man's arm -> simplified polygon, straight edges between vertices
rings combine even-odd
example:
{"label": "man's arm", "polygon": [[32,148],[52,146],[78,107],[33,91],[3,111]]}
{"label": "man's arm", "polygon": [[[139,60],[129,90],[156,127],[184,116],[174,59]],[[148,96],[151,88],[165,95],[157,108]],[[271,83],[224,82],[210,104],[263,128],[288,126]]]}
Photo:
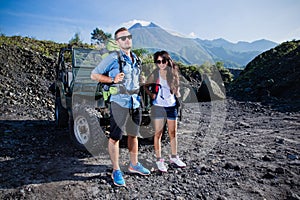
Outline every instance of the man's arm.
{"label": "man's arm", "polygon": [[91,79],[102,83],[113,83],[113,81],[114,79],[110,77],[105,75],[92,73],[91,75]]}
{"label": "man's arm", "polygon": [[112,78],[114,77],[110,77],[105,75],[93,73],[91,75],[91,79],[94,80],[95,80],[102,83],[118,83],[122,81],[123,81],[125,75],[123,74],[125,73],[120,73],[115,76],[117,77]]}

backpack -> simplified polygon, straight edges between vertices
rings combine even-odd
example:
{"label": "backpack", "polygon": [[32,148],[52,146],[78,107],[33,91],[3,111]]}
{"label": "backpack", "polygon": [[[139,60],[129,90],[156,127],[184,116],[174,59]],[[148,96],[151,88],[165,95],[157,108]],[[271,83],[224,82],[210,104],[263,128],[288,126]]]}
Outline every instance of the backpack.
{"label": "backpack", "polygon": [[[112,84],[106,83],[100,83],[103,90],[103,97],[105,102],[108,104],[111,96],[111,94],[117,94],[117,88],[112,86]],[[123,71],[123,67],[125,64],[125,62],[123,58],[118,50],[112,50],[114,51],[110,51],[104,54],[103,53],[104,58],[110,54],[113,53],[117,53],[118,58],[119,68],[120,73],[124,72]]]}
{"label": "backpack", "polygon": [[[121,84],[118,85],[118,87],[111,85],[113,84],[101,83],[103,89],[103,93],[104,101],[107,103],[109,103],[110,98],[112,94],[117,94],[119,91],[119,93],[132,95],[133,94],[137,94],[139,93],[139,89],[138,91],[129,91]],[[102,58],[104,58],[110,54],[112,53],[116,53],[118,58],[119,70],[121,74],[123,72],[123,68],[126,63],[126,62],[120,52],[120,50],[114,40],[109,40],[107,44],[106,51],[102,56]],[[139,68],[141,68],[141,61],[139,57],[136,57],[136,61]]]}

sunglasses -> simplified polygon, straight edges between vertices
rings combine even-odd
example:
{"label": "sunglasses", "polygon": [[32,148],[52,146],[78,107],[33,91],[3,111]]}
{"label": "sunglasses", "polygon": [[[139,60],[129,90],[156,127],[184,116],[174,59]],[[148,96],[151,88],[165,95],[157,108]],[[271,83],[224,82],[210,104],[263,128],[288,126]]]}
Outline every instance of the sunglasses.
{"label": "sunglasses", "polygon": [[162,64],[160,63],[165,64],[167,63],[167,60],[165,59],[161,60],[157,60],[156,63],[158,64]]}
{"label": "sunglasses", "polygon": [[126,36],[122,36],[117,38],[116,40],[122,39],[120,40],[125,41],[127,39],[131,40],[132,39],[132,35],[128,35]]}

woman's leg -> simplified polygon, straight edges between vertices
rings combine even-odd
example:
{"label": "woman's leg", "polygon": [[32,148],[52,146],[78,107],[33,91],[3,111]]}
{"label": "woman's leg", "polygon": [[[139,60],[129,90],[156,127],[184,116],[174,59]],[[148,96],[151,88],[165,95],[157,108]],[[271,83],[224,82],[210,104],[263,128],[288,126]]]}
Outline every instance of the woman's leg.
{"label": "woman's leg", "polygon": [[182,168],[186,166],[186,164],[180,160],[178,155],[177,154],[177,120],[169,120],[169,119],[167,120],[168,126],[168,133],[169,133],[171,149],[171,153],[170,162],[176,164],[177,166]]}
{"label": "woman's leg", "polygon": [[155,132],[154,139],[154,147],[156,158],[161,158],[161,139],[163,131],[165,120],[163,119],[155,119],[153,120]]}
{"label": "woman's leg", "polygon": [[171,150],[171,155],[177,155],[177,120],[172,120],[168,119],[167,122],[168,128],[168,132],[170,140]]}

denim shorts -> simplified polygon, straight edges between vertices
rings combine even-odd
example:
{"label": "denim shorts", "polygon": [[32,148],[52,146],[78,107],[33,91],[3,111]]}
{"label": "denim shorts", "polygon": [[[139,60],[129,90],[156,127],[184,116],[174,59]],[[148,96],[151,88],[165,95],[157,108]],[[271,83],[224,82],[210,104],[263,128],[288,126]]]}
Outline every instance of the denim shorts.
{"label": "denim shorts", "polygon": [[166,119],[166,118],[170,120],[176,120],[178,115],[177,107],[175,106],[169,107],[165,107],[157,106],[153,105],[151,108],[151,118],[154,119]]}
{"label": "denim shorts", "polygon": [[138,109],[131,110],[128,108],[124,108],[114,102],[111,102],[111,109],[110,114],[111,112],[110,123],[110,133],[109,137],[112,139],[117,141],[122,139],[123,133],[125,133],[128,135],[133,136],[137,136],[139,135],[141,119],[141,109],[137,108]]}

